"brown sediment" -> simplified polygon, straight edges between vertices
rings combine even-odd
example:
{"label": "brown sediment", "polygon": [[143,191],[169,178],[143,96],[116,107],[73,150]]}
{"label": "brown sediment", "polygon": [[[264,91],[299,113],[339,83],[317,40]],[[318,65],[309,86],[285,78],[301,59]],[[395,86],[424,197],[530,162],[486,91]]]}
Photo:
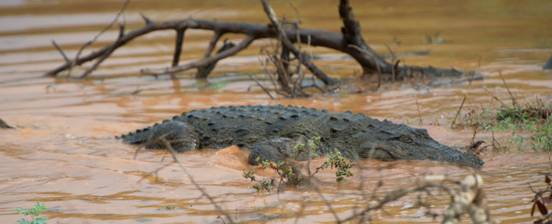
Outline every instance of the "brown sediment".
{"label": "brown sediment", "polygon": [[[139,153],[137,159],[133,159],[134,149],[108,137],[122,130],[121,123],[81,118],[28,117],[9,116],[10,120],[19,122],[23,127],[7,134],[0,142],[0,160],[4,165],[0,187],[8,207],[28,206],[33,201],[40,201],[52,207],[62,208],[47,214],[51,219],[77,221],[90,219],[99,222],[130,222],[145,217],[155,220],[164,221],[192,220],[197,222],[216,219],[216,211],[203,199],[178,167],[171,162],[169,153],[161,151],[144,151]],[[241,176],[244,169],[255,169],[246,163],[247,153],[234,146],[218,151],[188,152],[177,155],[180,161],[201,185],[226,208],[235,208],[239,210],[241,219],[255,218],[257,214],[276,215],[292,212],[291,208],[304,203],[311,209],[300,216],[306,221],[321,221],[331,219],[323,213],[314,213],[312,209],[326,210],[315,192],[303,189],[290,189],[283,195],[276,197],[270,194],[257,194],[251,188],[251,184]],[[362,202],[355,194],[361,184],[367,193],[381,180],[386,184],[380,189],[380,193],[401,187],[406,187],[415,182],[416,178],[429,174],[442,174],[459,177],[472,172],[463,168],[426,161],[385,162],[368,160],[359,162],[353,169],[354,176],[341,185],[334,184],[333,170],[324,170],[318,175],[322,182],[321,191],[331,197],[333,202],[343,213]],[[529,220],[527,209],[520,201],[531,193],[526,184],[540,181],[540,172],[549,168],[548,155],[543,153],[511,153],[484,157],[487,162],[482,172],[486,184],[485,189],[494,208],[498,210],[499,217],[515,220]],[[426,126],[432,136],[448,144],[461,143],[471,138],[470,132],[453,131],[446,127]],[[389,214],[378,218],[383,221],[407,221],[416,211],[400,210],[413,199],[407,198],[389,206]],[[275,173],[259,171],[261,177],[271,178]],[[324,159],[317,159],[312,162],[313,167],[320,165]],[[270,208],[279,202],[287,205],[280,208]],[[522,210],[521,214],[504,212],[512,210]],[[107,205],[116,209],[107,211],[102,208]],[[40,121],[43,128],[31,126]],[[152,171],[167,166],[152,175]],[[283,216],[281,221],[294,218]],[[18,218],[9,214],[6,219]],[[136,126],[140,124],[134,123],[127,126]],[[365,168],[359,172],[358,167]]]}
{"label": "brown sediment", "polygon": [[[114,55],[97,74],[99,78],[77,82],[40,78],[41,73],[57,65],[62,59],[50,45],[51,38],[60,39],[58,43],[70,55],[113,15],[117,5],[102,9],[91,7],[92,1],[77,1],[73,4],[53,7],[36,2],[26,2],[19,6],[5,7],[0,4],[0,19],[12,20],[14,25],[3,23],[0,37],[0,116],[18,129],[0,131],[0,220],[11,224],[21,217],[13,210],[18,207],[31,207],[37,200],[54,209],[45,214],[55,223],[134,223],[147,220],[152,223],[207,222],[216,221],[219,214],[190,182],[179,167],[171,162],[170,155],[162,151],[141,151],[134,160],[135,148],[120,143],[112,137],[189,110],[223,105],[290,104],[339,111],[350,110],[427,129],[433,138],[448,145],[463,147],[471,142],[472,130],[449,130],[449,125],[464,95],[466,95],[465,109],[500,106],[490,95],[494,95],[506,102],[510,97],[497,73],[500,69],[511,91],[519,100],[550,96],[552,81],[549,73],[541,71],[542,63],[551,53],[541,49],[526,47],[552,34],[545,21],[552,19],[551,14],[531,5],[521,9],[541,17],[509,17],[512,3],[503,2],[485,15],[468,10],[481,2],[480,1],[426,3],[405,1],[399,4],[379,2],[355,11],[357,18],[368,27],[364,34],[377,51],[385,52],[381,46],[397,37],[400,44],[389,44],[396,54],[427,50],[431,53],[424,56],[403,56],[411,64],[446,66],[452,64],[456,67],[470,69],[478,68],[486,75],[486,80],[464,85],[428,88],[402,83],[381,86],[379,92],[317,96],[307,99],[285,99],[271,100],[246,76],[239,74],[224,74],[228,71],[251,74],[258,74],[257,45],[235,58],[220,62],[208,82],[197,82],[185,74],[175,81],[145,77],[126,76],[146,65],[163,67],[172,58],[173,36],[153,36],[146,41],[138,41]],[[300,223],[330,221],[334,219],[316,192],[306,189],[292,189],[280,194],[257,194],[242,176],[243,168],[252,168],[242,161],[248,154],[233,147],[224,150],[182,153],[177,156],[199,184],[238,220],[262,220],[274,218],[273,222],[293,222],[299,207],[308,205],[300,217]],[[492,214],[503,223],[529,222],[531,191],[528,186],[539,187],[543,179],[541,173],[550,171],[548,154],[529,152],[498,153],[484,152],[483,157],[486,162],[482,172]],[[457,167],[424,161],[394,162],[363,161],[353,168],[353,177],[342,184],[335,184],[333,170],[322,170],[320,188],[341,215],[364,203],[359,194],[359,185],[364,182],[363,189],[370,193],[379,180],[384,180],[383,192],[409,185],[424,174],[444,174],[459,177],[472,171]],[[218,17],[237,21],[266,22],[260,8],[251,7],[248,1],[233,2],[222,10],[216,3],[207,2],[202,5],[192,1],[168,1],[159,3],[137,1],[134,11],[147,9],[151,18],[180,17],[193,13],[187,9],[206,9],[195,13],[202,17]],[[332,28],[337,18],[328,19],[319,15],[334,15],[336,2],[328,3],[332,7],[305,1],[299,3],[302,18],[308,27]],[[416,209],[400,209],[414,200],[407,198],[385,208],[387,213],[378,213],[373,218],[374,222],[390,223],[403,222],[435,222],[429,218],[419,218]],[[320,49],[308,49],[323,59],[315,63],[338,76],[347,76],[357,65],[335,53]],[[201,57],[207,36],[199,32],[186,39],[187,54],[182,54],[182,59]],[[446,30],[441,35],[450,42],[438,45],[423,44],[423,36],[434,30]],[[40,22],[62,18],[73,23],[53,25]],[[490,138],[490,133],[478,131],[477,140]],[[141,22],[129,10],[129,24]],[[273,2],[275,9],[283,13],[286,6]],[[439,198],[435,200],[435,207],[444,207],[444,203]],[[369,84],[355,82],[363,89],[371,89]],[[507,138],[507,134],[496,132],[496,137]],[[323,160],[314,160],[313,166],[320,164]],[[357,169],[360,165],[367,167],[363,172]],[[265,172],[262,177],[271,177],[272,173]],[[102,81],[102,76],[116,76]],[[150,174],[164,166],[154,175]]]}

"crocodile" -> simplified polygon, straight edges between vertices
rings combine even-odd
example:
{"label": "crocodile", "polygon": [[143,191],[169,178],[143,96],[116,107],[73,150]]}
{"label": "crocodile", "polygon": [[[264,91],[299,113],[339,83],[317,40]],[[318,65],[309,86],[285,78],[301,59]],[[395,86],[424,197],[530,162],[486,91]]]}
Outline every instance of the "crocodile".
{"label": "crocodile", "polygon": [[[278,161],[288,159],[305,160],[314,155],[324,155],[337,150],[344,156],[352,160],[365,159],[374,159],[386,161],[401,160],[430,160],[439,161],[477,168],[481,168],[484,162],[478,157],[472,153],[459,150],[442,144],[433,139],[425,129],[413,128],[403,124],[397,124],[387,120],[380,121],[360,113],[342,112],[330,112],[323,110],[294,106],[272,105],[254,105],[250,106],[224,106],[190,111],[145,128],[119,136],[122,141],[129,144],[139,144],[151,149],[171,149],[178,152],[182,152],[206,148],[213,149],[219,149],[234,145],[250,150],[248,161],[252,166],[263,160]],[[298,153],[296,145],[309,139],[319,138],[318,147],[314,153]]]}

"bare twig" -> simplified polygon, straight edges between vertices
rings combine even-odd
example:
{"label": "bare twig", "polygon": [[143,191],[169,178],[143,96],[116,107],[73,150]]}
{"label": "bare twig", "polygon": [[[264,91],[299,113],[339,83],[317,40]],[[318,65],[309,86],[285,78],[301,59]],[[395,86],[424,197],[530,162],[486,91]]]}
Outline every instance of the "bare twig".
{"label": "bare twig", "polygon": [[96,70],[101,63],[105,60],[114,52],[116,48],[111,48],[98,58],[94,64],[83,73],[80,77],[80,78],[84,78],[90,74],[95,70]]}
{"label": "bare twig", "polygon": [[140,15],[144,21],[144,22],[146,26],[150,26],[154,24],[153,20],[150,19],[150,18],[146,16],[142,13],[140,13]]}
{"label": "bare twig", "polygon": [[[112,21],[97,34],[89,41],[87,42],[80,48],[75,56],[74,63],[65,63],[70,65],[70,67],[76,64],[79,65],[77,62],[78,62],[83,51],[97,41],[97,39],[110,29],[113,27],[113,26],[119,19],[126,9],[130,1],[131,0],[125,0],[125,1],[116,15]],[[122,35],[121,36],[121,31],[124,32],[124,25],[125,24],[121,25],[119,31],[120,31],[118,39],[120,39]],[[83,74],[82,77],[84,77],[91,72],[93,69],[89,71],[85,72],[88,74]],[[102,60],[102,61],[109,56],[109,54]],[[99,63],[97,63],[97,65],[93,67],[96,68]]]}
{"label": "bare twig", "polygon": [[174,162],[178,164],[181,169],[186,175],[195,188],[201,192],[202,196],[203,196],[208,199],[210,203],[214,206],[216,210],[220,213],[231,223],[235,223],[230,215],[226,212],[223,209],[214,199],[214,198],[207,193],[195,180],[194,178],[181,163],[176,155],[177,153],[171,145],[169,141],[165,138],[166,134],[165,136],[161,136],[159,139],[165,146],[170,152]]}
{"label": "bare twig", "polygon": [[473,125],[473,130],[472,137],[470,142],[471,143],[469,144],[473,146],[475,143],[475,138],[477,134],[479,126],[480,125]]}
{"label": "bare twig", "polygon": [[502,73],[503,72],[499,71],[499,76],[501,79],[503,83],[503,84],[511,98],[512,104],[513,107],[517,107],[518,103],[517,105],[516,99],[510,90],[503,76],[502,77]]}
{"label": "bare twig", "polygon": [[[307,97],[310,95],[304,91],[305,89],[313,87],[318,89],[321,92],[326,92],[325,89],[319,87],[313,77],[313,83],[309,86],[303,85],[305,76],[302,71],[303,65],[299,62],[295,64],[295,69],[289,69],[293,61],[297,60],[297,57],[292,57],[289,49],[280,41],[276,41],[271,48],[262,48],[261,53],[265,56],[265,60],[261,60],[261,64],[265,72],[270,79],[277,94],[292,98],[299,97]],[[296,33],[297,45],[297,50],[302,51],[301,40],[300,34]],[[285,24],[292,26],[296,31],[298,28],[298,23],[292,23],[290,24]],[[268,66],[271,65],[275,67],[275,72],[269,71]],[[310,45],[310,40],[307,40],[307,45]]]}
{"label": "bare twig", "polygon": [[467,97],[465,96],[467,95],[464,95],[461,103],[452,122],[451,123],[450,127],[453,128],[454,128],[457,119],[460,114],[461,111],[463,107]]}
{"label": "bare twig", "polygon": [[174,67],[159,70],[143,69],[142,73],[151,75],[172,74],[188,70],[195,68],[202,67],[216,62],[223,59],[231,56],[248,47],[255,39],[253,36],[248,36],[238,44],[231,48],[216,55],[212,56],[185,64]]}
{"label": "bare twig", "polygon": [[306,56],[303,52],[299,51],[288,38],[287,34],[284,30],[281,24],[280,24],[274,11],[268,2],[268,0],[261,0],[262,5],[264,10],[276,31],[277,31],[279,38],[283,45],[306,67],[312,72],[312,74],[321,80],[326,84],[332,85],[337,83],[337,81],[333,79],[328,76],[321,70],[317,66],[313,64],[310,58]]}
{"label": "bare twig", "polygon": [[164,169],[167,168],[173,164],[175,163],[173,162],[169,163],[167,163],[159,167],[145,175],[140,178],[137,182],[139,183],[146,179],[150,177],[157,177],[159,172]]}
{"label": "bare twig", "polygon": [[377,83],[376,90],[379,90],[380,86],[381,88],[382,80],[382,74],[380,66],[377,64],[376,63],[377,73]]}
{"label": "bare twig", "polygon": [[70,59],[69,59],[65,53],[57,43],[53,40],[52,39],[52,44],[61,55],[64,59],[66,63],[72,63]]}
{"label": "bare twig", "polygon": [[[323,201],[325,205],[333,216],[335,220],[336,223],[343,223],[343,222],[339,217],[336,212],[329,200],[326,199],[318,186],[314,185],[312,185],[315,190],[315,191],[322,200]],[[313,178],[312,176],[311,178]]]}
{"label": "bare twig", "polygon": [[[485,203],[484,196],[481,189],[482,179],[479,175],[474,174],[465,177],[463,181],[454,181],[445,177],[426,177],[425,181],[412,188],[406,189],[400,189],[392,191],[386,194],[381,198],[372,201],[360,211],[344,219],[340,220],[342,222],[349,222],[353,220],[365,217],[369,212],[383,209],[385,205],[398,200],[413,193],[424,193],[431,196],[431,190],[437,190],[446,193],[451,196],[451,201],[443,214],[443,218],[442,223],[458,223],[463,214],[469,214],[470,218],[473,223],[483,224],[487,224],[492,222],[490,218],[488,210]],[[435,178],[435,180],[430,179]]]}
{"label": "bare twig", "polygon": [[423,122],[421,114],[420,106],[418,102],[418,98],[416,97],[415,101],[416,105],[418,118],[419,120],[419,125],[422,125],[423,123]]}
{"label": "bare twig", "polygon": [[146,147],[143,146],[138,147],[136,148],[134,154],[133,153],[133,158],[135,161],[137,157],[139,152]]}
{"label": "bare twig", "polygon": [[391,62],[395,62],[397,59],[396,55],[393,50],[392,50],[388,44],[384,44],[386,47],[391,57]]}
{"label": "bare twig", "polygon": [[392,191],[388,193],[382,198],[374,203],[368,205],[358,213],[341,220],[343,222],[348,222],[353,220],[364,214],[366,214],[372,211],[381,209],[387,204],[393,202],[402,198],[412,193],[419,192],[424,192],[429,189],[445,189],[445,187],[439,184],[431,183],[425,183],[414,188],[408,189],[401,189]]}
{"label": "bare twig", "polygon": [[256,84],[268,95],[271,99],[275,99],[275,98],[266,87],[263,86],[256,78],[251,75],[249,75],[250,78],[255,81]]}
{"label": "bare twig", "polygon": [[204,58],[210,57],[215,48],[217,43],[223,34],[223,33],[215,29],[214,34],[209,43],[207,50],[205,51]]}
{"label": "bare twig", "polygon": [[500,143],[495,137],[494,131],[492,130],[491,129],[492,144],[493,150],[496,152],[504,148]]}

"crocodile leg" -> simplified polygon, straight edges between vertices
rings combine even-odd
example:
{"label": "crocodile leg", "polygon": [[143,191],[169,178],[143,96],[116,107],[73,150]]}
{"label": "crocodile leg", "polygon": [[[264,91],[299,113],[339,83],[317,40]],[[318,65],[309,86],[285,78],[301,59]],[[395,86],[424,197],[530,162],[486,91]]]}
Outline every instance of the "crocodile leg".
{"label": "crocodile leg", "polygon": [[302,136],[295,138],[278,137],[259,142],[255,144],[251,147],[248,162],[253,165],[258,165],[262,161],[283,161],[287,159],[290,159],[303,161],[308,160],[309,156],[310,158],[317,157],[319,153],[314,151],[308,152],[310,151],[305,150],[305,147],[297,147],[301,145],[305,146],[306,142],[305,137]]}
{"label": "crocodile leg", "polygon": [[199,144],[198,140],[198,136],[193,127],[184,122],[172,120],[155,126],[152,129],[148,139],[145,143],[146,148],[168,148],[168,145],[170,145],[172,149],[178,152],[182,152],[197,149]]}
{"label": "crocodile leg", "polygon": [[250,150],[250,154],[248,160],[249,164],[253,165],[257,165],[263,161],[283,161],[290,158],[290,152],[295,145],[295,140],[289,138],[279,137],[259,142],[253,145]]}
{"label": "crocodile leg", "polygon": [[130,134],[121,136],[124,141],[131,144],[141,144],[150,149],[168,149],[169,147],[178,152],[182,152],[196,149],[199,145],[199,138],[193,126],[181,121],[171,120],[163,123],[154,125],[154,126],[131,133]]}

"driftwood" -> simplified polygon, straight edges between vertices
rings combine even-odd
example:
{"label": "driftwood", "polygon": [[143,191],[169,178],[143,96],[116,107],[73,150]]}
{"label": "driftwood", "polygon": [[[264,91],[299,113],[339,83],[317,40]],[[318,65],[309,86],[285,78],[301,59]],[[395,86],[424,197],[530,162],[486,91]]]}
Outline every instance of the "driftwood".
{"label": "driftwood", "polygon": [[[63,71],[71,71],[72,67],[94,61],[93,65],[77,77],[84,78],[91,74],[96,68],[116,50],[134,39],[155,31],[172,30],[176,32],[175,48],[171,66],[163,69],[143,69],[142,73],[154,75],[168,74],[172,76],[176,73],[192,69],[197,69],[196,78],[206,78],[218,61],[236,54],[250,46],[254,41],[268,38],[281,40],[286,49],[290,52],[315,76],[327,85],[336,84],[335,80],[316,67],[312,61],[292,45],[296,43],[308,44],[312,46],[332,49],[349,55],[360,65],[365,76],[372,76],[377,75],[378,80],[385,79],[399,80],[417,74],[433,76],[460,76],[464,73],[454,69],[400,65],[398,61],[390,63],[385,60],[367,45],[362,35],[360,24],[355,18],[348,0],[340,0],[338,11],[343,24],[340,33],[320,30],[289,27],[284,27],[280,25],[267,1],[260,0],[270,20],[270,24],[258,24],[227,22],[189,18],[185,19],[160,22],[155,21],[143,15],[145,25],[141,28],[126,32],[124,23],[119,23],[119,35],[114,42],[100,49],[85,55],[80,56],[81,50],[74,60],[66,56],[58,45],[54,41],[54,45],[64,57],[65,63],[47,72],[47,76],[55,77]],[[207,30],[214,32],[203,58],[184,64],[179,64],[186,32],[190,29]],[[226,45],[213,54],[217,44],[224,34],[241,34],[245,36],[239,43]],[[84,45],[89,46],[96,38],[89,42]]]}

